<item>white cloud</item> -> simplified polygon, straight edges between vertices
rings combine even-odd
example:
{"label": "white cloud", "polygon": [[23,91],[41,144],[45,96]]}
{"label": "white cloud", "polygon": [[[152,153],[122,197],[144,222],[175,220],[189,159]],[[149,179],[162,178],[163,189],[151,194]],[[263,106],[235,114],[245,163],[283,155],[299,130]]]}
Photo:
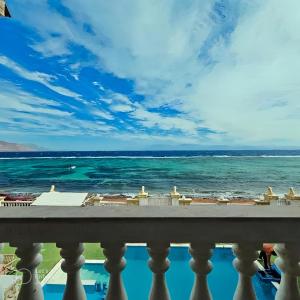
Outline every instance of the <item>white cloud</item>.
{"label": "white cloud", "polygon": [[71,54],[71,51],[67,49],[66,45],[67,41],[63,42],[61,37],[55,37],[51,36],[41,43],[37,44],[33,44],[32,47],[35,51],[39,52],[43,52],[44,56],[47,57],[56,56],[67,55]]}
{"label": "white cloud", "polygon": [[[227,41],[220,37],[213,40],[207,56],[215,65],[207,65],[207,61],[199,59],[200,48],[207,46],[206,39],[214,34],[219,25],[211,18],[214,1],[190,0],[186,1],[166,0],[147,1],[139,0],[129,2],[121,0],[117,4],[113,1],[79,0],[63,0],[64,5],[70,9],[74,19],[67,18],[48,8],[46,2],[38,3],[32,0],[27,0],[26,8],[29,2],[35,9],[35,18],[31,18],[31,13],[20,4],[16,11],[25,23],[33,27],[43,37],[43,42],[34,45],[35,49],[46,55],[70,55],[70,44],[81,45],[93,53],[98,61],[84,62],[123,78],[132,79],[135,84],[135,92],[145,95],[147,101],[131,113],[128,108],[135,104],[127,98],[122,104],[125,109],[145,127],[159,127],[164,130],[179,129],[193,135],[201,125],[227,134],[210,135],[208,143],[219,142],[262,145],[271,147],[275,145],[300,145],[300,136],[298,132],[300,125],[300,75],[300,40],[299,36],[300,20],[299,16],[300,2],[295,0],[238,1],[236,12],[233,8],[225,18],[234,14],[238,14],[237,23]],[[158,108],[163,105],[167,105],[183,112],[183,117],[171,117],[149,112],[149,108]],[[119,100],[111,95],[103,101],[110,105],[110,109],[121,108]],[[87,33],[83,28],[86,22],[90,25],[94,34]],[[49,83],[50,79],[37,74],[38,80]],[[54,33],[57,38],[58,48],[52,45]]]}
{"label": "white cloud", "polygon": [[132,103],[131,101],[126,95],[118,93],[111,93],[110,95],[114,103],[124,104],[131,105]]}
{"label": "white cloud", "polygon": [[131,105],[121,104],[114,104],[116,105],[112,105],[111,104],[110,109],[116,112],[130,112],[134,110],[134,109]]}
{"label": "white cloud", "polygon": [[71,97],[76,99],[80,99],[80,95],[70,90],[60,86],[54,85],[51,82],[55,80],[56,78],[55,76],[35,71],[30,71],[24,68],[5,56],[0,56],[0,64],[8,68],[20,76],[28,80],[34,81],[39,83],[45,86],[55,92],[61,95]]}
{"label": "white cloud", "polygon": [[139,106],[135,111],[131,113],[132,117],[137,119],[139,123],[148,128],[159,128],[163,130],[167,130],[167,131],[176,129],[188,135],[192,135],[196,134],[197,127],[198,127],[196,123],[185,118],[164,116],[158,113],[148,111],[141,106]]}
{"label": "white cloud", "polygon": [[84,134],[97,136],[98,135],[105,132],[114,131],[113,127],[108,125],[101,121],[96,121],[81,119],[75,116],[74,112],[70,112],[63,109],[60,104],[53,100],[44,99],[23,91],[19,88],[6,81],[0,81],[1,85],[0,102],[0,132],[3,127],[6,132],[20,132],[20,130],[32,134],[55,135],[75,136]]}
{"label": "white cloud", "polygon": [[10,110],[16,112],[39,113],[57,116],[66,116],[70,115],[70,113],[61,109],[59,103],[53,100],[40,98],[29,93],[23,91],[9,83],[5,81],[0,81],[1,85],[0,102],[0,109],[4,117],[6,111]]}
{"label": "white cloud", "polygon": [[106,111],[95,108],[92,108],[91,110],[91,114],[97,117],[99,117],[103,119],[109,120],[113,120],[114,118],[114,116],[108,112]]}
{"label": "white cloud", "polygon": [[100,83],[96,81],[95,82],[94,80],[93,85],[97,87],[102,91],[106,91],[105,90],[101,83]]}
{"label": "white cloud", "polygon": [[209,74],[198,80],[197,87],[184,108],[204,118],[206,125],[211,128],[227,131],[233,140],[238,140],[242,143],[261,145],[300,145],[300,136],[297,131],[300,126],[300,88],[300,76],[298,75],[300,67],[300,42],[298,30],[300,26],[300,20],[299,16],[300,2],[291,0],[283,2],[275,0],[263,2],[241,19],[232,35],[230,44],[223,53],[221,60]]}
{"label": "white cloud", "polygon": [[135,108],[137,104],[132,102],[131,101],[126,95],[118,93],[110,92],[109,91],[106,99],[102,99],[102,101],[110,105],[110,110],[116,112],[122,112],[126,113],[131,112],[136,109]]}

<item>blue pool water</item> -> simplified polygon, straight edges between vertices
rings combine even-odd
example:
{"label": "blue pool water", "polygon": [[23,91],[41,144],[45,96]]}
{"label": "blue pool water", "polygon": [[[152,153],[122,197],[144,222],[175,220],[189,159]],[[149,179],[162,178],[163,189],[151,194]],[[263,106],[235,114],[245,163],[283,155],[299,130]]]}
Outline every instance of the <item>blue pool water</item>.
{"label": "blue pool water", "polygon": [[[127,265],[123,273],[124,284],[130,300],[146,300],[151,286],[152,275],[147,266],[148,254],[145,247],[138,247],[129,246],[126,253]],[[232,299],[237,282],[238,277],[236,272],[232,265],[233,255],[231,249],[224,248],[218,248],[214,250],[212,260],[214,267],[208,278],[210,289],[215,300],[227,300]],[[170,268],[166,274],[167,283],[169,288],[172,300],[181,300],[188,299],[193,285],[194,275],[189,266],[188,262],[190,258],[187,247],[172,247],[169,256],[171,263]],[[81,278],[87,280],[95,279],[104,283],[108,280],[108,275],[101,264],[90,264],[88,263],[84,265]],[[273,300],[275,296],[275,290],[271,284],[262,282],[254,275],[253,282],[257,295],[258,300]],[[61,285],[46,285],[44,288],[45,296],[45,300],[52,300],[61,299],[64,287]],[[102,292],[97,292],[94,286],[85,286],[87,294],[88,300],[101,300],[103,296]]]}

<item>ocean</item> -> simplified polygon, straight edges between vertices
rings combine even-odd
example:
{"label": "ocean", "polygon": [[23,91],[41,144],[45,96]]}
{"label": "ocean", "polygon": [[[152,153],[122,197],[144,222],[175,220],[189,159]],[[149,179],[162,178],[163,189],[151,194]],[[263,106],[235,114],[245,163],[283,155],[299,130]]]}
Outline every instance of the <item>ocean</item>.
{"label": "ocean", "polygon": [[189,195],[210,196],[219,196],[254,197],[264,192],[267,186],[272,186],[275,193],[284,194],[291,185],[300,192],[300,150],[266,150],[219,151],[153,151],[67,152],[0,152],[0,191],[5,192],[24,192],[37,193],[48,191],[51,185],[55,184],[58,191],[93,192],[107,194],[135,194],[143,184],[148,192],[154,194],[167,194],[175,184],[179,192]]}

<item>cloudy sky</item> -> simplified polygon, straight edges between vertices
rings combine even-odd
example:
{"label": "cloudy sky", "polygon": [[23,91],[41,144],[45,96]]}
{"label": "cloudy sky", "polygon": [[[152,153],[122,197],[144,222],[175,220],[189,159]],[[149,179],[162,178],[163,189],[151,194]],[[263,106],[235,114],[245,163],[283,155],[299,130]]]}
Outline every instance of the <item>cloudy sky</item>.
{"label": "cloudy sky", "polygon": [[0,18],[0,140],[38,145],[47,149],[72,150],[184,149],[231,148],[300,148],[300,0],[222,0],[218,1],[208,0],[48,0],[7,0],[13,19]]}

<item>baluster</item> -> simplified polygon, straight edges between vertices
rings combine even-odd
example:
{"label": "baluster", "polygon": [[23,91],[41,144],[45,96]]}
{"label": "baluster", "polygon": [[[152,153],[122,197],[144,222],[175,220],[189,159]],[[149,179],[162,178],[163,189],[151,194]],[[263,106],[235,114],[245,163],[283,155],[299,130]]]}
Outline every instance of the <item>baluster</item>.
{"label": "baluster", "polygon": [[165,279],[165,272],[169,269],[170,262],[167,258],[169,251],[169,243],[148,243],[148,250],[150,257],[148,264],[153,273],[153,277],[151,290],[149,298],[151,300],[169,300],[170,297],[167,285]]}
{"label": "baluster", "polygon": [[67,274],[67,280],[63,296],[63,300],[86,300],[86,296],[80,277],[80,271],[81,267],[84,263],[85,260],[82,254],[84,250],[83,243],[57,243],[57,247],[61,248],[60,254],[64,260],[61,265],[61,269]]}
{"label": "baluster", "polygon": [[277,244],[275,247],[275,251],[279,256],[275,262],[282,272],[281,282],[275,298],[277,300],[299,300],[300,296],[299,289],[297,281],[297,276],[300,276],[300,267],[299,263],[300,259],[300,244],[292,243],[287,243],[285,244]]}
{"label": "baluster", "polygon": [[3,259],[3,257],[2,252],[1,252],[4,246],[4,244],[2,243],[0,243],[0,265],[2,263]]}
{"label": "baluster", "polygon": [[126,248],[125,244],[120,242],[121,243],[102,243],[101,246],[103,248],[103,252],[106,257],[105,266],[106,270],[110,273],[110,277],[108,291],[107,290],[106,300],[127,300],[126,291],[124,287],[121,275],[122,270],[126,267],[126,261],[123,256],[125,252]]}
{"label": "baluster", "polygon": [[20,288],[19,294],[17,300],[44,300],[42,288],[38,279],[37,272],[37,266],[41,263],[42,259],[42,255],[40,253],[41,248],[43,244],[37,243],[30,243],[26,244],[24,243],[20,244],[18,243],[14,244],[14,243],[10,245],[17,248],[15,253],[20,259],[16,266],[17,270],[23,273],[22,280],[22,284]]}
{"label": "baluster", "polygon": [[[3,251],[4,245],[3,243],[2,243],[0,243],[0,266],[2,264],[3,260],[2,249]],[[2,270],[3,269],[0,269],[0,275]]]}
{"label": "baluster", "polygon": [[212,299],[212,297],[208,286],[207,279],[207,275],[212,269],[212,264],[209,260],[212,254],[212,249],[215,245],[212,243],[191,243],[189,251],[192,256],[190,263],[191,269],[195,272],[195,276],[194,285],[191,293],[190,300],[208,300]]}
{"label": "baluster", "polygon": [[233,300],[256,300],[256,295],[252,283],[252,276],[256,273],[257,269],[255,262],[258,256],[258,250],[262,248],[262,245],[258,243],[241,243],[233,246],[233,250],[236,256],[233,262],[234,266],[239,273],[239,277],[237,287],[234,296]]}

